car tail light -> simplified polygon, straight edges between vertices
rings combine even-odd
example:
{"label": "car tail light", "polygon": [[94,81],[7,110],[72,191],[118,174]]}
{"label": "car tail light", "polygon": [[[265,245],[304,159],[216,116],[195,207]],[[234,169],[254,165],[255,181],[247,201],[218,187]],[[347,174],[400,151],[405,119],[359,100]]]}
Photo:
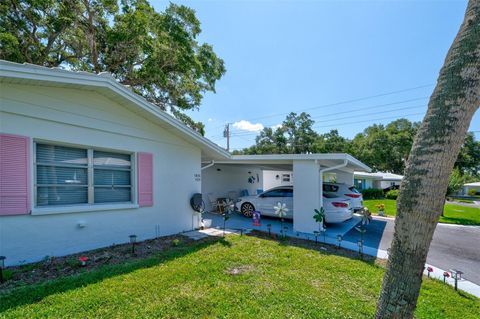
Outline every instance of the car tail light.
{"label": "car tail light", "polygon": [[348,204],[347,203],[339,202],[332,202],[333,206],[338,207],[344,208],[348,208]]}
{"label": "car tail light", "polygon": [[362,195],[360,194],[346,194],[344,195],[352,198],[358,198]]}

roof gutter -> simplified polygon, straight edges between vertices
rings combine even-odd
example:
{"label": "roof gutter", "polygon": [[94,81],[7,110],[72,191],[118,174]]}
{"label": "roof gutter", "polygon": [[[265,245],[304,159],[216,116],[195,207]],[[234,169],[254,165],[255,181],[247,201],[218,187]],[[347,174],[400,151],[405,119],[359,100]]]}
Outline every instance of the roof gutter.
{"label": "roof gutter", "polygon": [[214,165],[215,163],[215,162],[213,159],[210,163],[202,167],[201,168],[202,171],[205,169],[210,167]]}
{"label": "roof gutter", "polygon": [[[320,184],[320,207],[323,208],[323,173],[329,171],[345,167],[348,165],[348,160],[349,159],[345,158],[343,163],[341,164],[330,167],[327,167],[323,169],[320,168],[319,170]],[[315,160],[315,163],[320,166],[318,160]]]}

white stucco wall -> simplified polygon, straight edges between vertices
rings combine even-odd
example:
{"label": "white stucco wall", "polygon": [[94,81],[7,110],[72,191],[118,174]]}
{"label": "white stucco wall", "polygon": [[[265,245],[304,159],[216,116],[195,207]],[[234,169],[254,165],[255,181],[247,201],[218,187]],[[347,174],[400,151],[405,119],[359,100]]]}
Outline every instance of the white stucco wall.
{"label": "white stucco wall", "polygon": [[295,231],[311,233],[318,229],[318,224],[316,224],[313,218],[314,210],[320,208],[320,186],[321,182],[319,173],[320,167],[315,161],[293,161],[293,173],[295,177],[294,182],[294,192],[293,205],[294,209],[293,220],[293,226]]}
{"label": "white stucco wall", "polygon": [[350,186],[354,184],[354,178],[353,171],[349,172],[338,170],[336,170],[332,172],[334,172],[336,176],[336,182],[338,183],[342,183]]}
{"label": "white stucco wall", "polygon": [[[293,178],[293,171],[279,171],[263,170],[263,188],[266,190],[274,187],[281,186],[289,186],[294,185]],[[354,185],[353,176],[353,172],[349,172],[337,170],[327,172],[323,174],[323,182],[330,182],[334,181],[340,183],[344,183],[348,185]],[[290,174],[290,182],[285,182],[281,179],[283,174]],[[275,179],[278,174],[279,178]]]}
{"label": "white stucco wall", "polygon": [[[232,191],[240,195],[240,191],[246,189],[250,195],[256,194],[256,189],[262,189],[263,183],[263,177],[261,169],[243,165],[227,165],[215,164],[215,165],[205,169],[202,172],[202,195],[206,205],[206,210],[210,211],[212,207],[209,201],[208,193],[212,193],[213,198],[222,198],[227,197],[228,192]],[[256,180],[252,183],[248,183],[249,177],[254,177]]]}
{"label": "white stucco wall", "polygon": [[[2,84],[0,92],[0,132],[28,136],[35,140],[39,140],[131,152],[151,152],[154,157],[154,206],[119,210],[79,212],[45,215],[0,216],[0,255],[5,255],[7,264],[36,261],[47,255],[52,256],[63,255],[115,244],[127,242],[129,234],[136,234],[140,240],[186,231],[198,226],[188,201],[194,192],[201,192],[201,181],[195,179],[195,174],[201,174],[201,153],[200,149],[99,94],[92,91],[13,84]],[[80,228],[76,225],[80,222],[84,222],[86,227]],[[33,168],[31,182],[33,187]]]}
{"label": "white stucco wall", "polygon": [[[291,171],[269,170],[264,170],[263,173],[263,189],[266,190],[270,189],[274,187],[283,186],[292,186],[293,184],[293,174]],[[290,179],[289,181],[284,181],[283,179],[283,175],[288,175]]]}

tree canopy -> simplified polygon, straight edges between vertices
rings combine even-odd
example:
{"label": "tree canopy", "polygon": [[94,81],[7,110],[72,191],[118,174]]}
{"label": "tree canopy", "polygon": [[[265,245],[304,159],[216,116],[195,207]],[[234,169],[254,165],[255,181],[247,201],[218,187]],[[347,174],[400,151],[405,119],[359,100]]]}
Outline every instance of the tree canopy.
{"label": "tree canopy", "polygon": [[63,67],[75,70],[95,72],[109,72],[121,83],[129,86],[136,92],[163,110],[169,112],[199,132],[204,133],[204,124],[192,120],[183,111],[199,108],[204,92],[215,92],[215,85],[225,72],[224,62],[215,53],[211,45],[198,42],[197,38],[201,32],[200,23],[193,10],[185,6],[170,3],[164,12],[158,12],[145,0],[69,0],[65,1],[45,0],[7,0],[0,3],[0,58],[19,63],[25,62],[50,67]]}
{"label": "tree canopy", "polygon": [[[315,123],[307,113],[290,113],[278,128],[265,128],[257,135],[255,145],[233,153],[243,154],[330,153],[349,153],[371,167],[375,171],[385,171],[399,174],[403,174],[408,156],[419,127],[419,122],[412,122],[407,119],[398,119],[386,125],[374,124],[366,128],[352,139],[342,137],[336,129],[323,134],[316,133],[313,127]],[[457,175],[480,176],[480,141],[475,140],[473,133],[468,133],[455,165]]]}

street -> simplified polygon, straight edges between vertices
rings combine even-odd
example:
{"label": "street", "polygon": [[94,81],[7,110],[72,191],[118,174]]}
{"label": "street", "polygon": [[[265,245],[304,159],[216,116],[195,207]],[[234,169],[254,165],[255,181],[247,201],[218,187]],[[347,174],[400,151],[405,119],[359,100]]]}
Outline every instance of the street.
{"label": "street", "polygon": [[[470,281],[480,285],[480,226],[459,226],[439,223],[434,234],[427,259],[427,263],[445,270],[454,268],[464,272],[464,277]],[[367,231],[365,235],[365,246],[368,246],[384,250],[389,248],[393,237],[394,227],[394,219],[388,218],[374,217],[374,219],[367,227]],[[359,239],[359,233],[353,228],[344,236],[344,240],[355,242]]]}

